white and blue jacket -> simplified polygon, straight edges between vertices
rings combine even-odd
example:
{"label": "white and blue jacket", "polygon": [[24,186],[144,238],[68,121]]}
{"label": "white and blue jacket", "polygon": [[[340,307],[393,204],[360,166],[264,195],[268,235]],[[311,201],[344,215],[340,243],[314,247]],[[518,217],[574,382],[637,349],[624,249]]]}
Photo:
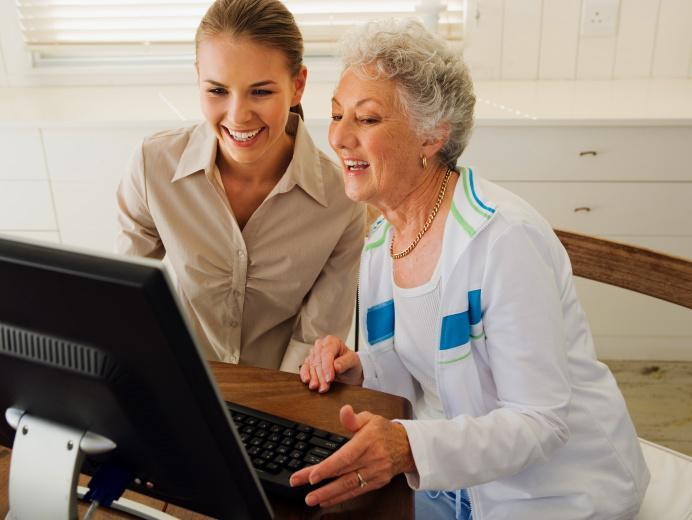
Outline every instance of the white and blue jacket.
{"label": "white and blue jacket", "polygon": [[[454,490],[468,488],[474,519],[626,519],[635,516],[650,478],[624,400],[608,368],[596,360],[591,334],[583,311],[577,299],[569,257],[548,223],[526,202],[493,183],[473,177],[472,171],[462,168],[446,223],[439,267],[441,294],[439,344],[435,361],[436,382],[446,419],[426,421],[399,421],[406,427],[418,472],[406,476],[413,489]],[[361,336],[365,340],[360,353],[364,371],[364,386],[403,396],[414,402],[420,389],[397,355],[394,334],[396,311],[393,304],[392,261],[388,253],[391,236],[391,226],[381,218],[372,227],[362,255],[360,280]]]}

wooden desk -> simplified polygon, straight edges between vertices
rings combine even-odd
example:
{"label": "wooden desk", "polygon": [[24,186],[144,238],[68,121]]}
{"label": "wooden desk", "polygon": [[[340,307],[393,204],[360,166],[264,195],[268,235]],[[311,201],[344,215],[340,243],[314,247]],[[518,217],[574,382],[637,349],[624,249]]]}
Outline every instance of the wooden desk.
{"label": "wooden desk", "polygon": [[[349,434],[341,426],[338,419],[338,411],[343,404],[352,404],[356,412],[366,410],[390,418],[411,418],[411,405],[404,399],[374,391],[337,384],[325,396],[311,392],[299,381],[298,376],[271,370],[216,363],[212,363],[211,367],[224,399],[342,434]],[[327,509],[311,508],[279,499],[271,499],[276,518],[301,519],[327,518],[331,519],[388,518],[406,519],[413,518],[413,494],[401,474],[384,488],[364,495],[344,504]],[[128,491],[125,496],[165,511],[184,520],[203,519],[208,517]],[[8,510],[8,476],[11,451],[0,447],[0,518],[4,518]],[[129,515],[102,510],[93,518],[130,518]],[[87,507],[80,503],[80,517],[84,515]],[[86,485],[88,478],[84,476],[79,483]]]}

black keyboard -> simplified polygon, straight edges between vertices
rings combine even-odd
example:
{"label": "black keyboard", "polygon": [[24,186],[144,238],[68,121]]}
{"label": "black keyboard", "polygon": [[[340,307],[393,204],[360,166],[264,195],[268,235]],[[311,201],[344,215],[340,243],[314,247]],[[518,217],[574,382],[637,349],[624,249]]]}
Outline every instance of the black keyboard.
{"label": "black keyboard", "polygon": [[313,487],[308,485],[292,488],[289,483],[290,475],[303,467],[319,463],[341,447],[348,439],[339,435],[265,413],[230,402],[225,402],[251,461],[266,492],[301,500]]}

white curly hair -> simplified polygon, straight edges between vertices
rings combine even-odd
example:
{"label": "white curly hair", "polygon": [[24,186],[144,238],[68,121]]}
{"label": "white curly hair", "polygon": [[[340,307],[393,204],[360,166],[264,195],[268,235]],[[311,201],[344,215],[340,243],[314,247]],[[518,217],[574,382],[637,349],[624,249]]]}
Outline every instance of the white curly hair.
{"label": "white curly hair", "polygon": [[390,79],[395,81],[399,96],[398,103],[411,119],[413,128],[420,136],[439,138],[439,126],[446,123],[450,126],[447,141],[437,154],[441,163],[453,168],[468,142],[473,128],[473,116],[475,97],[469,72],[460,55],[455,54],[443,39],[431,33],[416,19],[389,19],[365,24],[348,33],[342,42],[341,55],[345,70],[350,68],[360,75],[372,79]]}

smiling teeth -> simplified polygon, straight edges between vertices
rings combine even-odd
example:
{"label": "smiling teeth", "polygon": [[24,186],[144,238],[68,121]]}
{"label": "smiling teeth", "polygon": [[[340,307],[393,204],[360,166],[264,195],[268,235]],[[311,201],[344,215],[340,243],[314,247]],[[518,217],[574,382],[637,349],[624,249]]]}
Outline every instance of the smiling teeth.
{"label": "smiling teeth", "polygon": [[253,138],[259,133],[262,128],[256,130],[251,132],[238,132],[232,131],[228,129],[229,134],[237,141],[247,141]]}
{"label": "smiling teeth", "polygon": [[351,160],[344,160],[345,165],[350,168],[357,167],[365,167],[369,166],[369,163],[365,162],[366,161]]}

